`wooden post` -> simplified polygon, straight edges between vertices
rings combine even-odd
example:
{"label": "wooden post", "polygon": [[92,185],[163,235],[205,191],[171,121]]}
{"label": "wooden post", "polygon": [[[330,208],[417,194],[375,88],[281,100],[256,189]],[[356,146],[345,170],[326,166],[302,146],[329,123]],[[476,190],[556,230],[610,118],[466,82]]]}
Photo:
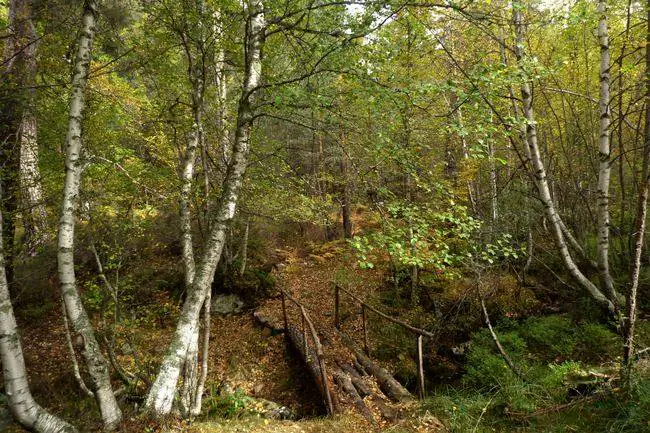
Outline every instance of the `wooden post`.
{"label": "wooden post", "polygon": [[323,388],[325,392],[326,398],[326,402],[328,407],[328,411],[330,415],[334,415],[334,407],[330,390],[328,378],[324,360],[323,361],[323,356],[322,352],[317,354],[320,368],[321,372],[321,379],[323,383]]}
{"label": "wooden post", "polygon": [[367,334],[367,325],[366,310],[365,305],[362,305],[362,323],[364,342],[364,349],[367,355],[369,355],[368,337]]}
{"label": "wooden post", "polygon": [[304,313],[303,311],[302,318],[302,328],[303,334],[304,348],[305,358],[309,359],[308,358],[309,354],[308,350],[307,331],[305,324],[305,318]]}
{"label": "wooden post", "polygon": [[289,330],[288,329],[288,322],[286,310],[286,303],[285,294],[283,290],[281,290],[282,302],[282,308],[284,324],[285,331],[285,335],[287,335]]}
{"label": "wooden post", "polygon": [[424,385],[424,381],[423,358],[423,336],[418,334],[417,341],[417,346],[418,366],[417,364],[418,372],[418,393],[420,399],[424,399],[424,391],[425,393]]}
{"label": "wooden post", "polygon": [[335,327],[340,330],[340,290],[338,285],[336,285],[335,288]]}

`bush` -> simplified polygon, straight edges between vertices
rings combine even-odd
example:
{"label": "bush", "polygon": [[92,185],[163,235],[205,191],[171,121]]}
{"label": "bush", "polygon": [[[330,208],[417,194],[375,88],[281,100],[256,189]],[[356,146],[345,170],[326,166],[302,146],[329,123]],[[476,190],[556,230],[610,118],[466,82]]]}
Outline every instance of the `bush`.
{"label": "bush", "polygon": [[510,320],[503,321],[495,329],[501,344],[509,356],[522,372],[526,380],[522,380],[510,369],[497,349],[489,331],[484,329],[473,334],[466,360],[466,372],[462,379],[463,384],[484,393],[499,391],[494,404],[500,404],[515,412],[529,412],[537,408],[566,401],[570,377],[584,373],[584,362],[612,355],[612,351],[617,349],[617,336],[602,325],[591,323],[575,325],[566,316],[548,316],[546,317],[532,317],[520,323]]}

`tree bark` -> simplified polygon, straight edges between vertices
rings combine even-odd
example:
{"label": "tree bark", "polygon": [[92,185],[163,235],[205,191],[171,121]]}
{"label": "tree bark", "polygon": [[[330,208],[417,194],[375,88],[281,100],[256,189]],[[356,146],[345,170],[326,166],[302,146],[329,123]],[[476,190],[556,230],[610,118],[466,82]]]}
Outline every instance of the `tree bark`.
{"label": "tree bark", "polygon": [[25,234],[25,243],[31,253],[35,253],[35,248],[47,239],[46,224],[47,213],[43,201],[43,197],[40,172],[38,162],[37,120],[33,111],[35,102],[35,87],[37,35],[31,17],[32,13],[31,0],[19,1],[13,0],[9,7],[17,9],[17,13],[11,15],[20,20],[16,22],[17,36],[22,43],[23,69],[23,82],[24,86],[22,90],[24,101],[22,116],[19,135],[20,147],[20,186],[23,211],[23,223]]}
{"label": "tree bark", "polygon": [[239,270],[239,277],[243,277],[246,269],[247,263],[248,247],[249,231],[250,221],[250,217],[248,217],[245,228],[244,234],[241,242],[241,256],[240,258],[241,262]]}
{"label": "tree bark", "polygon": [[222,193],[212,222],[212,226],[202,258],[182,309],[178,323],[168,350],[155,381],[145,401],[145,410],[156,415],[167,415],[171,410],[178,378],[189,347],[195,334],[201,309],[214,276],[223,248],[227,230],[235,214],[237,201],[248,159],[250,132],[253,120],[253,99],[261,78],[261,50],[263,45],[265,21],[260,0],[249,0],[248,5],[248,18],[245,41],[246,45],[245,67],[242,94],[238,106],[237,124],[233,151],[223,184]]}
{"label": "tree bark", "polygon": [[100,349],[77,288],[74,266],[74,247],[76,212],[78,205],[83,164],[81,157],[82,149],[82,125],[85,102],[85,92],[91,59],[97,12],[97,3],[93,0],[85,0],[83,9],[81,33],[78,42],[77,52],[71,86],[72,90],[70,101],[68,130],[65,143],[66,157],[65,167],[66,167],[61,214],[58,235],[58,269],[62,292],[68,316],[75,332],[81,339],[82,354],[88,369],[105,428],[110,429],[117,427],[122,417],[111,387],[108,365]]}
{"label": "tree bark", "polygon": [[646,92],[645,96],[646,102],[645,122],[642,177],[639,187],[639,194],[637,204],[637,210],[635,226],[633,258],[630,271],[629,282],[630,287],[627,298],[624,334],[624,344],[622,368],[621,375],[623,379],[623,384],[629,389],[631,385],[634,353],[634,337],[637,309],[637,297],[646,223],[648,197],[650,189],[650,0],[646,4],[647,23],[646,34],[646,49],[645,80]]}
{"label": "tree bark", "polygon": [[610,240],[609,233],[610,225],[609,202],[610,198],[609,191],[611,172],[610,128],[611,122],[610,97],[610,56],[607,15],[607,1],[601,0],[598,4],[598,11],[600,15],[598,34],[601,58],[600,63],[600,90],[599,107],[600,111],[599,134],[599,155],[598,196],[597,203],[598,207],[597,224],[598,228],[597,257],[598,269],[603,289],[616,309],[618,309],[618,302],[609,266],[609,252]]}
{"label": "tree bark", "polygon": [[[525,81],[521,85],[521,93],[524,117],[526,121],[526,139],[530,152],[535,181],[540,199],[544,205],[547,219],[550,223],[554,240],[565,267],[570,274],[578,283],[585,290],[598,302],[613,314],[615,306],[578,268],[568,248],[561,228],[562,222],[560,217],[556,210],[550,191],[546,175],[546,171],[538,144],[537,137],[537,130],[532,100],[532,94],[529,82]],[[513,22],[515,29],[516,37],[515,52],[518,64],[522,67],[525,57],[525,31],[520,4],[516,3],[513,6]]]}
{"label": "tree bark", "polygon": [[31,5],[30,1],[10,0],[8,7],[8,27],[10,32],[4,45],[4,52],[1,66],[0,85],[0,151],[0,185],[4,193],[0,208],[3,214],[3,223],[2,227],[4,243],[6,275],[10,288],[13,282],[14,266],[14,249],[17,213],[20,194],[20,184],[19,180],[20,164],[21,126],[29,97],[27,73],[31,48],[29,37],[29,30],[31,11]]}
{"label": "tree bark", "polygon": [[[4,254],[1,245],[2,235],[0,231],[0,358],[2,362],[4,385],[10,410],[17,421],[26,429],[46,433],[67,433],[78,432],[75,428],[66,422],[48,412],[36,403],[30,391],[20,338],[10,298],[4,266]],[[3,217],[0,212],[0,223]]]}

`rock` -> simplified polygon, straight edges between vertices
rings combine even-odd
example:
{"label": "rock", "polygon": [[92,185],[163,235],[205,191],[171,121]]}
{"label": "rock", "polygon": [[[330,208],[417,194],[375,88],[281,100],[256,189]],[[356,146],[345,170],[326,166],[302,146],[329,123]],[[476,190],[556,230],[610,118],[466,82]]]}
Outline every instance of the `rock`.
{"label": "rock", "polygon": [[241,313],[244,306],[244,302],[239,296],[232,294],[220,294],[212,298],[211,312],[216,315],[221,315],[236,314]]}
{"label": "rock", "polygon": [[259,416],[263,418],[269,419],[288,420],[296,418],[295,414],[288,408],[279,404],[275,402],[260,398],[255,399],[257,406],[257,411]]}

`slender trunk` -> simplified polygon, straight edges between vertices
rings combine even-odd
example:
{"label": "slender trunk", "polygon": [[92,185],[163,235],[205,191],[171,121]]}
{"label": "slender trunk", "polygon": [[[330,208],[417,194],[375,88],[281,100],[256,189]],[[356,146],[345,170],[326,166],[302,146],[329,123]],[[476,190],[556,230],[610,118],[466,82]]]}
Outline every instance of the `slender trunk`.
{"label": "slender trunk", "polygon": [[646,87],[645,138],[643,153],[643,159],[642,178],[640,183],[635,226],[633,257],[630,272],[629,282],[630,288],[627,298],[624,334],[624,345],[622,369],[622,376],[625,387],[630,388],[632,380],[634,345],[634,335],[636,322],[637,296],[641,266],[641,260],[644,243],[644,237],[646,225],[647,204],[650,187],[650,0],[646,4],[647,23],[646,34],[646,58],[645,83]]}
{"label": "slender trunk", "polygon": [[190,411],[190,415],[195,416],[199,415],[201,413],[202,403],[202,398],[207,379],[209,352],[209,347],[211,324],[211,290],[208,289],[204,303],[204,334],[201,361],[201,375],[199,378],[193,398],[193,402]]}
{"label": "slender trunk", "polygon": [[233,151],[223,184],[222,193],[212,224],[210,235],[207,240],[202,258],[196,272],[195,278],[183,306],[177,326],[157,377],[146,399],[145,410],[158,415],[168,414],[171,410],[176,387],[182,365],[197,328],[200,312],[213,278],[224,244],[227,229],[234,217],[237,201],[248,159],[250,134],[253,118],[252,100],[261,78],[261,52],[264,36],[265,23],[260,0],[249,0],[248,5],[249,18],[246,28],[246,49],[244,79],[242,93],[239,103]]}
{"label": "slender trunk", "polygon": [[598,11],[600,15],[598,34],[601,58],[600,67],[600,96],[599,100],[600,116],[599,130],[600,134],[599,141],[599,160],[600,158],[598,181],[598,210],[597,221],[598,231],[597,254],[597,263],[603,290],[614,306],[618,309],[618,302],[609,265],[609,247],[610,243],[609,232],[610,225],[609,202],[609,191],[611,171],[610,128],[611,123],[610,100],[610,57],[606,2],[602,0],[598,4]]}
{"label": "slender trunk", "polygon": [[343,232],[344,239],[348,239],[352,238],[352,231],[350,193],[348,178],[348,167],[345,153],[342,152],[340,163],[340,167],[342,180],[341,203],[341,209]]}
{"label": "slender trunk", "polygon": [[498,201],[497,178],[494,150],[493,146],[490,142],[488,145],[489,171],[489,178],[491,197],[491,214],[492,230],[494,231],[498,216]]}
{"label": "slender trunk", "polygon": [[71,363],[74,377],[80,389],[89,397],[93,398],[94,394],[87,386],[81,375],[73,343],[66,311],[65,304],[62,300],[62,312],[67,346],[71,357]]}
{"label": "slender trunk", "polygon": [[81,340],[81,351],[89,372],[103,421],[106,429],[114,429],[119,423],[122,416],[111,387],[108,365],[99,347],[76,285],[74,265],[74,247],[76,212],[78,205],[83,161],[81,160],[82,146],[82,124],[85,101],[85,92],[90,64],[97,12],[97,3],[93,0],[85,0],[83,9],[82,24],[71,87],[72,91],[70,101],[68,130],[65,143],[66,157],[66,170],[61,213],[58,236],[58,269],[62,292],[68,316],[74,331]]}
{"label": "slender trunk", "polygon": [[215,68],[216,66],[215,81],[218,107],[216,121],[218,137],[217,141],[220,148],[221,155],[219,159],[220,163],[219,166],[222,171],[222,177],[224,176],[229,163],[232,150],[228,138],[228,128],[226,104],[227,98],[227,88],[225,64],[225,56],[223,32],[223,28],[220,11],[214,11],[214,26],[213,30],[219,45],[215,55]]}
{"label": "slender trunk", "polygon": [[244,274],[246,269],[247,261],[247,257],[248,251],[247,253],[249,235],[250,217],[247,220],[241,246],[241,262],[239,272],[241,278]]}
{"label": "slender trunk", "polygon": [[[572,257],[567,246],[561,227],[561,219],[555,208],[550,191],[546,175],[546,170],[541,155],[537,140],[537,130],[532,101],[532,95],[529,82],[525,81],[521,85],[521,92],[524,118],[526,119],[526,138],[530,151],[535,180],[540,198],[544,205],[547,219],[550,224],[555,243],[566,268],[574,279],[597,301],[611,312],[615,311],[614,304],[579,270]],[[513,19],[516,35],[516,41],[515,50],[518,63],[523,64],[525,54],[524,50],[525,42],[521,8],[521,4],[513,4]]]}
{"label": "slender trunk", "polygon": [[[0,231],[0,358],[2,362],[4,385],[9,407],[15,419],[27,429],[45,433],[52,433],[77,432],[75,428],[59,418],[51,414],[37,404],[30,392],[20,338],[10,298],[6,276],[4,269],[4,257],[1,240],[2,236]],[[3,218],[0,212],[0,223]]]}

